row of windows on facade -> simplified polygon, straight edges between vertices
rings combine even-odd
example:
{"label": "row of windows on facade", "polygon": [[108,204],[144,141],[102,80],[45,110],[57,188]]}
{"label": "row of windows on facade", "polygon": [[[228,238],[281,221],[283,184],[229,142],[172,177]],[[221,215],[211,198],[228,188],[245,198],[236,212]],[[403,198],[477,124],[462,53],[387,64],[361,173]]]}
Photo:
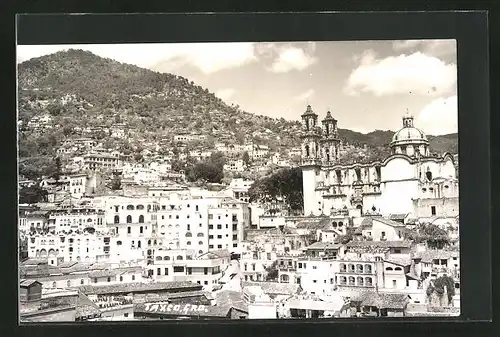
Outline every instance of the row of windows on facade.
{"label": "row of windows on facade", "polygon": [[[339,284],[341,285],[358,286],[373,286],[373,282],[371,277],[358,277],[356,278],[351,276],[349,277],[342,276],[341,275]],[[290,279],[289,275],[285,274],[284,274],[280,276],[280,282],[285,283],[289,283]],[[330,277],[330,284],[334,284],[334,279]],[[318,283],[318,280],[311,280],[314,284]],[[297,281],[300,285],[300,278],[298,278]],[[327,279],[323,280],[325,284],[327,283]]]}
{"label": "row of windows on facade", "polygon": [[[173,268],[173,272],[175,273],[184,272],[184,266],[174,266]],[[220,268],[218,265],[217,267],[213,267],[211,272],[212,275],[220,273]],[[186,270],[188,275],[192,275],[192,267],[187,267]],[[162,273],[161,274],[162,269],[161,268],[157,268],[157,272],[156,275],[161,277]],[[164,268],[164,274],[162,275],[168,276],[169,274],[169,268]],[[208,276],[209,272],[209,268],[205,267],[203,274]],[[152,271],[153,270],[150,270],[150,275]]]}
{"label": "row of windows on facade", "polygon": [[[67,287],[71,287],[72,285],[71,280],[68,280],[67,283]],[[53,289],[57,287],[57,283],[53,281],[52,285]],[[98,283],[98,279],[97,278],[93,278],[93,283]],[[80,285],[84,285],[84,279],[80,279]],[[132,281],[135,281],[135,275],[132,275],[131,277]],[[120,282],[123,282],[123,276],[120,276],[119,279]],[[107,282],[111,282],[111,277],[107,277]]]}
{"label": "row of windows on facade", "polygon": [[[120,223],[120,216],[115,214],[114,219],[114,223],[116,224]],[[139,223],[144,223],[144,215],[139,215],[138,222]],[[126,223],[132,223],[132,217],[133,216],[129,215],[126,218]],[[232,221],[238,221],[237,215],[233,215],[232,217]],[[213,219],[213,215],[209,213],[209,220]],[[180,219],[179,215],[175,215],[175,219]],[[162,214],[161,219],[163,220],[166,218]],[[190,220],[190,215],[187,215],[186,218]],[[172,219],[172,215],[169,215],[169,219]],[[219,215],[218,217],[219,221],[221,218]],[[202,218],[202,216],[200,213],[199,217]],[[228,217],[227,213],[225,217]],[[152,217],[152,219],[156,219],[154,218]]]}

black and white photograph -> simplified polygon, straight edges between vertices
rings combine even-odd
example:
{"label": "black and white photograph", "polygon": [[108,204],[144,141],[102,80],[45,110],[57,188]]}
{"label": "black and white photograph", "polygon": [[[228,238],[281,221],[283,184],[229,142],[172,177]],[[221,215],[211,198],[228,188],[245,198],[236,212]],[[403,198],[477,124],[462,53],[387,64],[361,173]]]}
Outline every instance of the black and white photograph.
{"label": "black and white photograph", "polygon": [[402,317],[455,317],[460,315],[459,172],[457,89],[457,41],[453,39],[415,39],[407,40],[149,43],[17,45],[17,72],[19,287],[19,323],[169,320],[324,319]]}

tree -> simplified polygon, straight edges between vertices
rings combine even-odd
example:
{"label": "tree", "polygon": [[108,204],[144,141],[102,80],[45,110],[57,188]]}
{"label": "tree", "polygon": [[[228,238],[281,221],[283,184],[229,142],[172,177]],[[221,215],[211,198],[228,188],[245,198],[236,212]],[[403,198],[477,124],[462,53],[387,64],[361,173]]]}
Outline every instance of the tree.
{"label": "tree", "polygon": [[60,157],[56,157],[54,161],[55,170],[52,176],[52,178],[56,180],[56,184],[59,184],[59,181],[62,174],[62,166]]}
{"label": "tree", "polygon": [[276,281],[278,278],[278,274],[279,276],[277,265],[277,261],[275,261],[270,265],[272,266],[267,267],[266,270],[267,274],[266,275],[266,281]]}
{"label": "tree", "polygon": [[295,211],[303,209],[303,191],[302,172],[300,168],[297,167],[293,168],[287,168],[281,169],[269,176],[259,179],[250,187],[249,192],[250,201],[270,202],[282,200],[290,209]]}
{"label": "tree", "polygon": [[122,188],[121,183],[121,176],[118,174],[114,174],[112,180],[111,185],[111,189],[114,190],[120,190]]}
{"label": "tree", "polygon": [[450,239],[447,232],[438,226],[434,224],[422,224],[419,229],[417,233],[410,233],[409,238],[416,242],[425,242],[429,248],[436,249],[442,249],[445,247],[450,245]]}
{"label": "tree", "polygon": [[46,190],[37,185],[34,186],[26,187],[21,188],[19,192],[19,203],[24,204],[24,203],[29,204],[33,204],[47,201],[47,196],[48,194]]}
{"label": "tree", "polygon": [[431,296],[433,294],[431,293],[436,293],[439,297],[443,296],[444,292],[444,288],[446,287],[446,289],[448,297],[448,302],[451,302],[455,294],[454,281],[450,276],[444,275],[440,277],[431,282],[426,290],[427,296]]}
{"label": "tree", "polygon": [[245,166],[246,164],[247,168],[250,164],[250,159],[249,155],[247,151],[243,152],[242,159]]}

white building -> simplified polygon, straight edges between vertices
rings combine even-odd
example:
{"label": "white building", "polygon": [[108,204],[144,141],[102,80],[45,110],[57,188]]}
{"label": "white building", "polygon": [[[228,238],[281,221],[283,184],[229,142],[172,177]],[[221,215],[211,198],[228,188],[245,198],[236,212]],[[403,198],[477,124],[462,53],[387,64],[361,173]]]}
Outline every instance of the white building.
{"label": "white building", "polygon": [[[397,213],[411,213],[414,209],[413,200],[421,197],[421,192],[429,183],[440,182],[456,182],[456,176],[453,156],[447,152],[441,156],[431,155],[429,148],[429,142],[425,134],[413,125],[413,117],[408,115],[403,118],[403,128],[395,133],[390,146],[392,154],[384,160],[366,164],[339,165],[341,151],[336,122],[329,111],[322,123],[324,128],[320,128],[316,115],[308,105],[306,112],[302,116],[303,122],[302,145],[302,162],[304,197],[304,211],[306,215],[329,214],[332,210],[347,208],[356,208],[366,212],[374,209],[385,215]],[[448,197],[459,197],[455,194]]]}

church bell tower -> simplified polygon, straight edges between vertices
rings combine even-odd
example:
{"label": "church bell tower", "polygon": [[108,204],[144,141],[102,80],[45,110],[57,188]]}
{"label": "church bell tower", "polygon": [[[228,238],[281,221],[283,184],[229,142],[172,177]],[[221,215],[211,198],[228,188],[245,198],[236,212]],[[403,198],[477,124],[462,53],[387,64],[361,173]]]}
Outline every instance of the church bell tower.
{"label": "church bell tower", "polygon": [[338,136],[337,120],[333,118],[330,111],[328,111],[326,117],[322,120],[323,128],[323,137],[321,140],[321,160],[324,166],[334,165],[338,161],[339,157],[339,152],[340,140]]}
{"label": "church bell tower", "polygon": [[302,165],[310,166],[311,165],[315,166],[320,164],[320,160],[321,152],[320,146],[321,130],[318,124],[318,116],[312,109],[310,105],[308,105],[305,112],[301,115],[303,124],[301,137],[302,141]]}

